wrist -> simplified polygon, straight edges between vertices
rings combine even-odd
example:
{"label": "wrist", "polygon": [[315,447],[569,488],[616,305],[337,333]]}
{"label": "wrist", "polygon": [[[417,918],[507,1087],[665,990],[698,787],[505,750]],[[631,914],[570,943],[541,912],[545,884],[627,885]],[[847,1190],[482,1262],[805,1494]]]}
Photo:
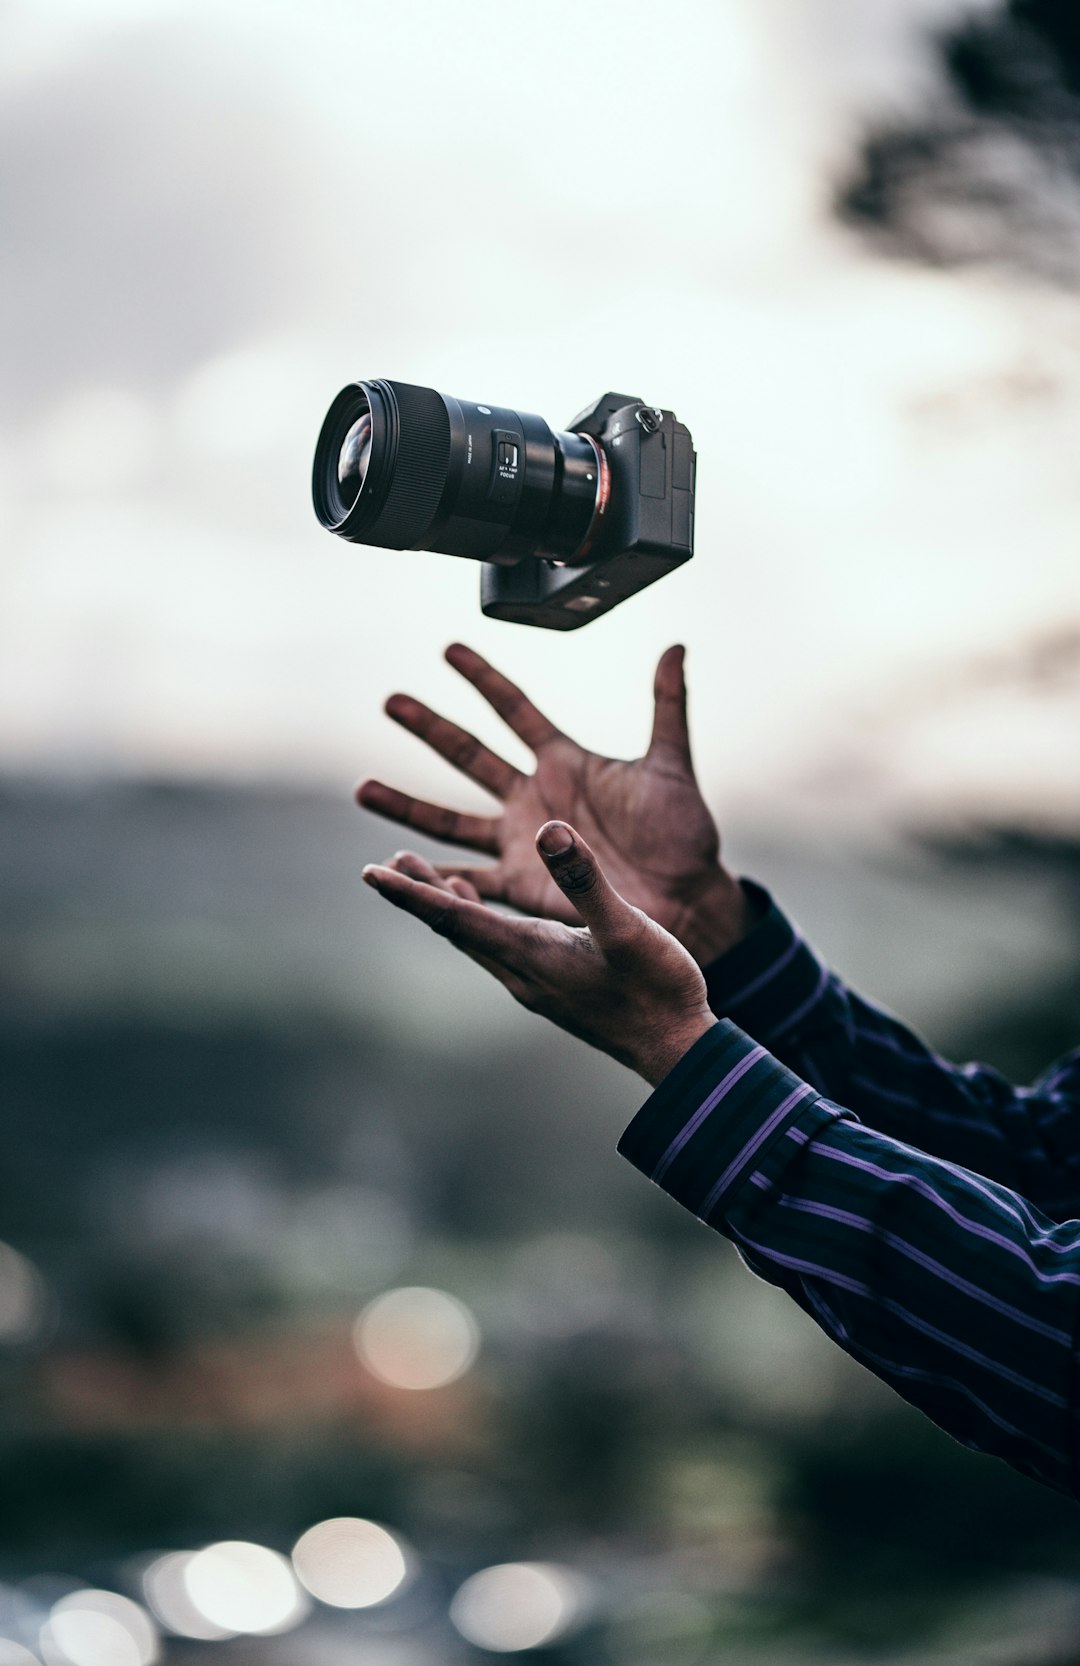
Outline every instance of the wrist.
{"label": "wrist", "polygon": [[645,1038],[635,1057],[634,1068],[653,1088],[657,1087],[685,1055],[719,1020],[706,1008],[692,1016],[667,1026],[661,1033],[651,1038]]}
{"label": "wrist", "polygon": [[739,881],[718,863],[693,903],[687,909],[683,929],[674,933],[702,969],[724,955],[753,930],[759,921],[759,912]]}

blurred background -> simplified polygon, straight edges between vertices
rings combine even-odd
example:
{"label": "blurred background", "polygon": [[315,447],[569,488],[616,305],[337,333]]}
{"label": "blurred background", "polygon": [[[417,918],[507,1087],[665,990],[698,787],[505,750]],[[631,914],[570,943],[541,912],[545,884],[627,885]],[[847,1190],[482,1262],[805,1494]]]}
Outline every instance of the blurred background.
{"label": "blurred background", "polygon": [[[1074,1505],[955,1445],[822,1339],[809,1320],[614,1155],[644,1085],[518,1010],[477,971],[363,890],[359,869],[403,841],[350,802],[367,773],[468,809],[484,800],[379,713],[392,689],[416,692],[523,763],[526,755],[439,656],[461,638],[511,672],[561,725],[599,751],[633,757],[646,740],[654,659],[669,641],[687,642],[697,762],[733,866],[766,882],[844,974],[954,1055],[987,1058],[1022,1082],[1075,1042],[1080,975],[1080,476],[1080,24],[1056,0],[625,0],[617,8],[293,0],[0,0],[0,938],[0,1665],[428,1666],[518,1652],[570,1666],[903,1662],[905,1666],[1063,1666],[1080,1661],[1080,1529]],[[327,537],[309,508],[309,458],[325,407],[345,380],[383,375],[540,413],[557,427],[606,387],[628,387],[689,423],[699,452],[696,560],[584,632],[562,637],[483,620],[475,567],[431,554],[376,554]]]}

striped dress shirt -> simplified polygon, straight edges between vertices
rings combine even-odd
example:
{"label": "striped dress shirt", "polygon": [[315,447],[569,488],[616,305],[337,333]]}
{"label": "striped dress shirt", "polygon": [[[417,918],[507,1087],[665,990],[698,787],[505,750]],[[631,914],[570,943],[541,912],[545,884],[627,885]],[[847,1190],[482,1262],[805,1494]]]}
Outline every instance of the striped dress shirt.
{"label": "striped dress shirt", "polygon": [[1001,1457],[1023,1472],[1071,1496],[1079,1493],[1075,1425],[1080,1406],[1077,1354],[1080,1316],[1080,1219],[1080,1151],[1080,1048],[1059,1062],[1028,1088],[1015,1088],[989,1066],[951,1064],[883,1010],[854,994],[817,957],[762,889],[747,884],[764,917],[746,939],[706,971],[711,1006],[720,1019],[662,1082],[623,1134],[618,1150],[699,1219],[730,1238],[751,1270],[788,1293],[839,1345],[966,1446]]}

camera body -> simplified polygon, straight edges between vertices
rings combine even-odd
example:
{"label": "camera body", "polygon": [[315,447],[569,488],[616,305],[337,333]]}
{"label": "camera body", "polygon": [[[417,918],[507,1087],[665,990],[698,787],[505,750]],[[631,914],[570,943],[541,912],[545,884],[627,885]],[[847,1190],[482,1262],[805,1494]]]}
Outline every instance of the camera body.
{"label": "camera body", "polygon": [[566,431],[554,431],[534,413],[462,400],[417,385],[378,379],[347,384],[329,408],[316,448],[312,480],[314,508],[323,527],[350,541],[390,549],[435,551],[482,562],[481,605],[486,616],[547,629],[576,630],[687,561],[693,554],[695,457],[690,431],[673,415],[631,396],[608,392],[577,416]]}
{"label": "camera body", "polygon": [[593,437],[607,461],[611,479],[601,528],[587,565],[565,565],[546,560],[520,562],[511,567],[488,563],[482,573],[481,604],[484,615],[512,622],[566,631],[593,620],[692,558],[696,459],[690,432],[670,411],[660,410],[632,397],[609,391],[580,413],[568,426],[572,432]]}

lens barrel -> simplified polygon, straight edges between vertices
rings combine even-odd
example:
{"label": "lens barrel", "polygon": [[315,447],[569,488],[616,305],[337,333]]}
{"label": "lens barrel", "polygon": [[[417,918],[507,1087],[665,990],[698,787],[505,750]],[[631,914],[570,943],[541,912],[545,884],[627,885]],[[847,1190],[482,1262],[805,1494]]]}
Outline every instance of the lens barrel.
{"label": "lens barrel", "polygon": [[393,549],[425,549],[510,566],[532,557],[576,566],[597,559],[602,551],[605,512],[610,492],[609,466],[600,444],[588,434],[556,432],[536,415],[459,400],[430,388],[381,379],[350,384],[340,392],[327,413],[316,449],[313,474],[313,501],[320,524],[350,541]]}

